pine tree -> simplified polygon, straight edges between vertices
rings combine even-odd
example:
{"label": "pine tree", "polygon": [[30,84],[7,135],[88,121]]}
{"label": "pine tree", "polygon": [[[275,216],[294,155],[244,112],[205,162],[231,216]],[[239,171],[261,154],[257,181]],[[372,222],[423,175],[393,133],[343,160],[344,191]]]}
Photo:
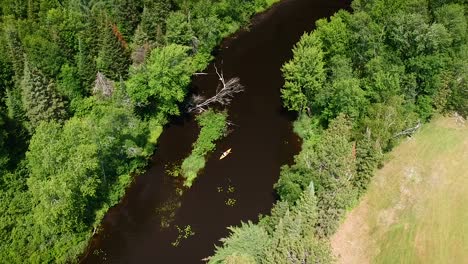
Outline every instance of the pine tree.
{"label": "pine tree", "polygon": [[355,186],[360,193],[364,193],[367,188],[371,178],[382,159],[382,153],[375,141],[371,140],[370,132],[362,140],[357,141],[356,154],[356,176],[352,180],[353,185]]}
{"label": "pine tree", "polygon": [[8,53],[9,58],[12,64],[15,75],[15,82],[19,84],[23,76],[24,56],[24,52],[23,47],[16,28],[12,23],[5,22],[3,25],[5,26],[4,32]]}
{"label": "pine tree", "polygon": [[149,39],[157,44],[161,44],[163,41],[163,37],[165,33],[165,21],[171,9],[171,5],[170,0],[162,0],[150,1],[145,1],[143,12],[141,18],[141,26],[143,31],[148,35]]}
{"label": "pine tree", "polygon": [[[5,146],[5,143],[8,135],[4,125],[5,123],[5,118],[2,113],[3,109],[2,110],[0,106],[0,175],[3,175],[3,173],[5,169],[9,159],[7,150]],[[1,183],[1,176],[0,178],[0,185]]]}
{"label": "pine tree", "polygon": [[130,53],[126,42],[116,25],[105,21],[102,31],[99,46],[99,51],[97,61],[97,68],[105,75],[114,80],[119,80],[121,77],[126,78],[128,71],[129,65],[131,64]]}
{"label": "pine tree", "polygon": [[59,122],[63,121],[66,117],[65,104],[61,97],[57,93],[54,83],[50,81],[41,73],[36,69],[33,68],[25,62],[24,75],[21,85],[23,106],[23,107],[29,120],[31,130],[33,130],[43,121],[49,121],[54,120]]}
{"label": "pine tree", "polygon": [[326,241],[322,241],[315,237],[313,233],[314,229],[314,225],[317,215],[316,208],[316,200],[312,192],[307,190],[302,195],[296,206],[292,211],[288,211],[278,223],[272,236],[270,246],[264,248],[264,258],[261,263],[289,264],[290,263],[331,263],[331,255],[329,247]]}
{"label": "pine tree", "polygon": [[[4,52],[4,50],[0,50],[0,98],[4,98],[7,89],[13,87],[14,83],[13,78],[14,80],[14,72],[12,66],[12,64],[7,57],[8,57]],[[3,104],[2,100],[0,101],[0,108]],[[0,45],[3,45],[3,43],[0,39]]]}
{"label": "pine tree", "polygon": [[84,31],[78,35],[78,51],[75,57],[75,61],[77,68],[77,73],[81,82],[82,86],[87,88],[91,87],[94,81],[97,72],[96,67],[96,63],[94,60],[94,55],[96,55],[92,48],[95,44],[89,36],[88,31]]}
{"label": "pine tree", "polygon": [[143,0],[115,0],[115,15],[116,21],[123,34],[126,38],[130,38],[132,36],[140,21],[140,15],[143,9]]}
{"label": "pine tree", "polygon": [[230,263],[237,263],[232,259],[238,259],[240,258],[251,261],[255,259],[257,264],[263,257],[263,252],[269,244],[269,238],[267,232],[261,226],[248,222],[249,223],[244,223],[239,227],[229,227],[231,234],[230,236],[221,240],[223,243],[223,247],[216,247],[216,254],[209,258],[209,263],[212,264],[225,263],[229,260],[233,262]]}

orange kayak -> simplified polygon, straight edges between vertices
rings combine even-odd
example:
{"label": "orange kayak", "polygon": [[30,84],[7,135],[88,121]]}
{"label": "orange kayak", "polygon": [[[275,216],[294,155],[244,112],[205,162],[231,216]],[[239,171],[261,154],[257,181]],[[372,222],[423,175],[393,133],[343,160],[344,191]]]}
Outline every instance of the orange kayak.
{"label": "orange kayak", "polygon": [[231,154],[232,150],[230,147],[229,149],[222,153],[222,154],[219,159],[222,160],[223,159],[230,154]]}

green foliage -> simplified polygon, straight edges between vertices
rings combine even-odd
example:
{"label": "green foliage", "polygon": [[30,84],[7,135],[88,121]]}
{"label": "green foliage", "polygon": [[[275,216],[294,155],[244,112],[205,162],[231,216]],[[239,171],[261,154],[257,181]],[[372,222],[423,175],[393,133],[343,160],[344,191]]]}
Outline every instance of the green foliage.
{"label": "green foliage", "polygon": [[65,97],[70,101],[75,101],[73,100],[81,99],[85,94],[82,89],[77,69],[67,64],[62,66],[61,71],[58,77],[58,81],[57,90]]}
{"label": "green foliage", "polygon": [[6,148],[7,132],[5,128],[5,121],[6,117],[0,112],[0,175],[4,175],[2,174],[6,172],[6,167],[9,160],[9,155]]}
{"label": "green foliage", "polygon": [[210,257],[209,263],[245,263],[243,262],[235,262],[243,260],[248,263],[331,263],[332,259],[330,250],[328,245],[314,235],[314,226],[317,219],[317,202],[313,192],[313,186],[300,195],[296,206],[290,208],[286,204],[278,203],[273,209],[273,214],[261,220],[260,224],[255,225],[250,222],[246,223],[242,223],[240,227],[228,227],[231,232],[230,237],[222,239],[223,247],[217,247],[214,256]]}
{"label": "green foliage", "polygon": [[[149,154],[146,147],[148,131],[145,124],[136,118],[128,110],[128,105],[102,103],[96,105],[86,117],[75,117],[66,122],[63,126],[55,122],[41,123],[37,128],[31,140],[27,157],[27,187],[25,195],[28,204],[25,212],[18,216],[18,222],[12,224],[17,232],[6,233],[2,245],[11,256],[13,262],[20,262],[20,259],[28,259],[32,262],[66,262],[78,255],[85,248],[89,233],[94,225],[98,225],[102,216],[99,212],[101,208],[108,208],[119,200],[129,182],[128,174],[144,164],[144,160]],[[51,241],[49,247],[43,248],[44,241]],[[28,243],[30,237],[34,237],[34,241]],[[11,203],[8,210],[14,210]]]}
{"label": "green foliage", "polygon": [[351,39],[351,35],[346,22],[349,18],[349,13],[342,11],[337,12],[329,22],[328,19],[321,19],[316,22],[316,25],[318,29],[316,34],[320,39],[324,46],[327,47],[325,55],[328,59],[332,56],[338,56],[347,54]]}
{"label": "green foliage", "polygon": [[158,0],[156,1],[143,1],[145,2],[143,10],[141,17],[141,21],[140,25],[143,32],[148,36],[149,40],[154,41],[158,44],[163,43],[163,36],[165,33],[166,19],[169,14],[171,9],[171,5],[170,1],[166,0]]}
{"label": "green foliage", "polygon": [[220,263],[224,263],[227,258],[231,259],[235,257],[239,258],[248,259],[251,263],[255,263],[263,257],[263,252],[269,245],[269,237],[267,232],[261,226],[248,222],[249,223],[244,223],[239,227],[229,227],[231,234],[230,236],[221,240],[224,246],[216,248],[216,254],[212,257],[210,259],[208,263],[213,264]]}
{"label": "green foliage", "polygon": [[444,26],[448,31],[452,39],[455,46],[466,44],[467,39],[467,23],[465,15],[465,11],[462,5],[456,4],[446,4],[435,10],[435,16],[436,22]]}
{"label": "green foliage", "polygon": [[23,105],[30,123],[31,130],[33,130],[43,121],[51,121],[55,120],[61,122],[63,122],[66,116],[65,105],[61,97],[57,93],[55,84],[47,79],[42,73],[26,64],[24,70],[23,79],[21,84]]}
{"label": "green foliage", "polygon": [[[169,117],[180,113],[178,104],[183,103],[192,74],[205,68],[211,59],[211,50],[226,36],[245,24],[250,16],[272,4],[271,0],[239,1],[224,0],[220,1],[119,0],[99,1],[15,1],[5,0],[0,3],[0,44],[5,48],[0,50],[0,209],[0,263],[71,263],[85,250],[93,228],[97,228],[108,209],[120,200],[136,172],[141,171],[152,152],[164,125]],[[183,164],[188,174],[195,175],[204,166],[206,154],[214,148],[213,142],[225,133],[226,116],[209,111],[206,118],[199,116],[198,121],[202,129],[199,139],[194,146],[194,155]],[[112,96],[91,96],[98,71],[112,80]],[[130,52],[140,56],[130,70]],[[165,43],[184,43],[190,47]],[[134,109],[141,115],[135,116]]]}
{"label": "green foliage", "polygon": [[376,143],[380,145],[383,150],[390,150],[397,142],[397,138],[394,137],[395,134],[409,127],[414,127],[417,122],[417,117],[412,108],[411,105],[404,105],[404,100],[399,96],[395,96],[387,99],[386,103],[377,103],[368,108],[368,112],[361,122],[360,126],[370,131],[372,137]]}
{"label": "green foliage", "polygon": [[115,11],[113,12],[116,19],[116,22],[123,35],[128,39],[133,33],[136,29],[140,21],[140,15],[143,9],[143,0],[116,0],[113,8]]}
{"label": "green foliage", "polygon": [[323,53],[321,49],[321,45],[319,39],[313,34],[305,34],[301,39],[301,40],[293,49],[294,56],[292,60],[284,65],[282,70],[286,82],[282,91],[282,96],[285,106],[290,110],[301,112],[310,106],[319,90],[321,89],[325,80],[325,75],[323,59]]}
{"label": "green foliage", "polygon": [[321,132],[322,134],[321,128],[319,122],[319,120],[317,119],[312,118],[305,114],[301,114],[294,123],[293,128],[294,132],[301,138],[304,140],[304,144],[306,144],[305,142],[312,145],[316,143],[320,138]]}
{"label": "green foliage", "polygon": [[[15,78],[15,82],[19,83],[22,77],[23,73],[24,57],[24,53],[23,46],[19,37],[18,31],[17,27],[13,21],[7,20],[1,25],[5,27],[3,31],[6,45],[7,55],[10,63],[14,72]],[[4,63],[8,63],[8,61],[4,61]]]}
{"label": "green foliage", "polygon": [[[467,32],[466,5],[463,1],[415,0],[370,0],[353,0],[354,13],[340,11],[329,20],[318,20],[315,32],[305,34],[293,49],[294,57],[282,67],[285,83],[282,92],[285,107],[300,113],[293,130],[303,139],[301,152],[295,157],[295,164],[282,167],[279,180],[275,187],[280,199],[269,216],[263,217],[257,226],[242,227],[230,235],[237,238],[237,233],[264,228],[269,235],[270,244],[257,246],[255,253],[264,251],[260,257],[252,253],[252,249],[234,248],[228,243],[218,249],[213,259],[226,262],[232,256],[256,263],[327,263],[332,261],[327,240],[334,233],[345,213],[366,190],[372,176],[382,160],[384,152],[388,151],[399,142],[399,133],[429,119],[435,111],[455,111],[467,116]],[[314,199],[304,199],[304,195],[310,193],[312,183],[315,188]],[[258,237],[249,237],[249,241],[257,241]],[[242,245],[248,245],[246,241],[235,241]],[[265,240],[264,234],[259,233],[259,237]]]}
{"label": "green foliage", "polygon": [[278,181],[275,185],[276,190],[281,199],[288,202],[293,203],[298,199],[303,191],[309,184],[312,180],[312,175],[309,171],[299,167],[300,166],[294,166],[290,167],[286,165],[281,168],[280,177]]}
{"label": "green foliage", "polygon": [[453,62],[453,66],[455,70],[451,73],[452,75],[449,81],[449,85],[451,92],[447,106],[451,110],[456,111],[465,117],[468,117],[468,89],[465,87],[468,87],[468,45],[464,44],[462,47],[460,52],[458,53]]}
{"label": "green foliage", "polygon": [[189,18],[185,14],[181,12],[173,12],[168,18],[166,22],[167,29],[166,36],[166,42],[170,44],[177,44],[187,46],[191,46],[194,39],[194,33],[189,22]]}
{"label": "green foliage", "polygon": [[367,134],[361,139],[357,141],[356,146],[356,175],[352,179],[352,183],[357,190],[362,194],[366,191],[372,177],[375,171],[381,162],[383,157],[382,151],[378,145],[374,142],[369,134]]}
{"label": "green foliage", "polygon": [[[98,147],[89,140],[89,133],[88,124],[81,120],[73,119],[65,125],[62,132],[59,124],[53,123],[44,123],[39,126],[30,144],[30,150],[27,156],[30,173],[28,184],[33,199],[33,203],[37,205],[33,213],[35,222],[48,232],[65,232],[70,230],[83,231],[86,213],[85,208],[90,199],[96,196],[96,191],[100,181],[100,174],[98,156]],[[52,228],[58,231],[47,230]],[[49,223],[54,223],[53,227]]]}
{"label": "green foliage", "polygon": [[186,178],[184,185],[190,187],[200,171],[205,167],[205,156],[215,148],[215,141],[221,138],[226,134],[227,128],[227,112],[222,112],[218,113],[210,109],[197,116],[196,119],[201,129],[198,137],[196,141],[193,145],[192,153],[182,162],[181,169],[181,175]]}
{"label": "green foliage", "polygon": [[156,113],[165,116],[179,114],[178,104],[184,100],[185,96],[192,72],[191,61],[187,53],[188,47],[173,44],[160,48],[154,49],[146,62],[142,65],[132,67],[130,71],[131,76],[126,84],[128,93],[137,106],[144,107],[149,107],[156,108]]}
{"label": "green foliage", "polygon": [[119,30],[115,24],[104,23],[102,30],[102,36],[101,40],[99,44],[99,51],[98,56],[96,60],[97,69],[103,73],[106,76],[114,80],[118,80],[121,78],[127,78],[128,68],[130,64],[130,53],[128,49],[127,44]]}
{"label": "green foliage", "polygon": [[55,76],[59,73],[61,66],[64,62],[62,51],[58,45],[54,42],[50,41],[46,36],[43,36],[38,33],[34,35],[28,35],[24,40],[24,46],[27,57],[29,61],[32,65],[36,67],[49,77]]}
{"label": "green foliage", "polygon": [[[5,51],[6,50],[2,50],[1,52],[0,50],[0,94],[1,98],[4,98],[8,89],[12,89],[14,86],[14,72],[12,63],[9,61],[8,56]],[[4,102],[1,102],[0,105],[4,105]],[[0,45],[4,44],[0,42]]]}

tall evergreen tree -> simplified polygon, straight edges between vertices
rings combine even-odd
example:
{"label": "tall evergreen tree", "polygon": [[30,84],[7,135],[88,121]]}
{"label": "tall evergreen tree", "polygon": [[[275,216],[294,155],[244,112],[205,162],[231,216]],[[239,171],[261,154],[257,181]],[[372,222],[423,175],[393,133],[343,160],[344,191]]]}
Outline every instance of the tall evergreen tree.
{"label": "tall evergreen tree", "polygon": [[151,41],[153,41],[159,44],[163,42],[163,37],[165,33],[165,21],[171,9],[171,0],[145,0],[144,7],[141,17],[141,25],[143,31],[144,31]]}
{"label": "tall evergreen tree", "polygon": [[5,26],[4,31],[9,60],[11,62],[15,76],[15,83],[19,84],[23,74],[24,57],[24,53],[23,46],[19,37],[18,32],[16,27],[12,21],[6,21],[3,25]]}
{"label": "tall evergreen tree", "polygon": [[140,21],[140,15],[143,9],[143,0],[115,0],[115,17],[117,24],[121,30],[123,35],[128,39],[132,36]]}
{"label": "tall evergreen tree", "polygon": [[97,65],[97,69],[113,80],[119,80],[121,77],[125,79],[128,73],[128,68],[131,63],[130,52],[126,41],[116,25],[106,20],[101,30],[101,33],[98,56],[96,60]]}
{"label": "tall evergreen tree", "polygon": [[66,115],[64,102],[60,96],[57,93],[54,83],[50,81],[41,73],[26,63],[24,70],[24,76],[21,84],[23,105],[30,123],[30,129],[34,129],[42,121],[50,121],[54,120],[59,122],[64,121]]}
{"label": "tall evergreen tree", "polygon": [[360,194],[364,193],[367,188],[370,181],[382,158],[381,150],[376,143],[376,142],[371,139],[370,131],[368,131],[367,135],[357,142],[356,149],[356,176],[352,179],[352,183],[360,193]]}
{"label": "tall evergreen tree", "polygon": [[0,107],[0,186],[1,184],[2,177],[9,159],[7,150],[5,146],[5,144],[7,137],[7,132],[4,127],[5,123],[5,119],[6,117],[2,114],[3,110],[1,106]]}

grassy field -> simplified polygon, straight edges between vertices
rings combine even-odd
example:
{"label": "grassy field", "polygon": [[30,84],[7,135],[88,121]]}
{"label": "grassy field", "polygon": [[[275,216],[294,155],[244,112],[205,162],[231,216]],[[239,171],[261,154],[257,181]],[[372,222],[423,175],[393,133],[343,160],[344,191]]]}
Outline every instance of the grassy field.
{"label": "grassy field", "polygon": [[338,231],[332,238],[332,248],[340,263],[468,263],[468,122],[464,125],[457,123],[454,118],[439,118],[424,127],[411,139],[406,140],[392,152],[384,167],[378,171],[371,184],[368,192],[357,207],[350,212]]}

